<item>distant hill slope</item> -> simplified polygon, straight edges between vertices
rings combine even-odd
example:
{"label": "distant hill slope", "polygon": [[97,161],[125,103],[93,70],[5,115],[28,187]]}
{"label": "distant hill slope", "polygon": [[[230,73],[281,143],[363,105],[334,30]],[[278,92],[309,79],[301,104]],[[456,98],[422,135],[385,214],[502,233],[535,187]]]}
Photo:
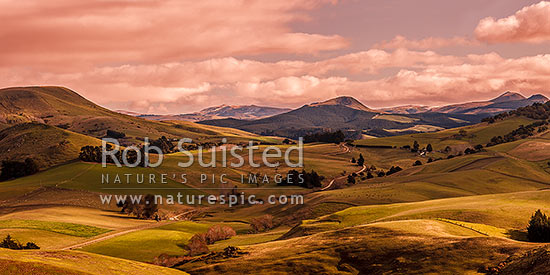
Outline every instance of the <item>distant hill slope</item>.
{"label": "distant hill slope", "polygon": [[136,115],[139,117],[154,120],[182,120],[195,122],[197,121],[217,119],[230,118],[249,120],[258,119],[275,115],[290,111],[292,109],[286,108],[281,108],[250,105],[230,106],[232,105],[221,105],[218,106],[206,108],[198,112],[186,114],[172,115]]}
{"label": "distant hill slope", "polygon": [[405,130],[418,125],[436,126],[445,128],[462,126],[479,122],[482,116],[473,115],[428,113],[401,115],[387,114],[368,108],[352,97],[340,97],[319,103],[310,104],[289,112],[258,120],[251,121],[234,119],[210,120],[198,122],[204,124],[236,128],[259,134],[295,137],[314,132],[339,129],[347,131],[348,135],[353,138],[358,138],[364,130],[370,134],[379,136],[396,135],[387,129],[402,129],[401,133],[418,132]]}
{"label": "distant hill slope", "polygon": [[[107,130],[112,130],[125,133],[126,137],[123,141],[128,144],[139,142],[143,137],[156,138],[163,136],[178,138],[184,137],[193,139],[224,136],[225,134],[218,130],[191,123],[184,124],[176,123],[151,121],[115,112],[99,106],[81,96],[68,88],[52,86],[46,87],[19,87],[0,89],[0,129],[4,129],[19,123],[34,122],[42,123],[97,138],[105,137]],[[237,136],[244,133],[238,130],[239,133],[231,136]],[[254,134],[247,134],[249,138]]]}
{"label": "distant hill slope", "polygon": [[412,114],[428,112],[431,108],[429,106],[419,105],[402,105],[404,106],[390,107],[379,109],[381,111],[392,114]]}

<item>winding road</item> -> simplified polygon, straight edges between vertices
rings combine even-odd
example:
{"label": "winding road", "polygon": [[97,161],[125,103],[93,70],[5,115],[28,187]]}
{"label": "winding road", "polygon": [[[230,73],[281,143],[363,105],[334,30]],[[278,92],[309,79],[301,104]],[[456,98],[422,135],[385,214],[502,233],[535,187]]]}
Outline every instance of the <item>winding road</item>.
{"label": "winding road", "polygon": [[[321,191],[325,191],[330,189],[336,180],[338,180],[346,178],[349,174],[346,174],[346,175],[338,177],[335,178],[331,180],[327,186],[326,186],[319,190]],[[343,154],[347,153],[351,151],[349,147],[344,144],[340,145],[344,148],[343,152],[337,153],[339,154]],[[358,174],[362,172],[367,169],[366,165],[363,165],[361,169],[357,171],[353,172],[354,173]]]}

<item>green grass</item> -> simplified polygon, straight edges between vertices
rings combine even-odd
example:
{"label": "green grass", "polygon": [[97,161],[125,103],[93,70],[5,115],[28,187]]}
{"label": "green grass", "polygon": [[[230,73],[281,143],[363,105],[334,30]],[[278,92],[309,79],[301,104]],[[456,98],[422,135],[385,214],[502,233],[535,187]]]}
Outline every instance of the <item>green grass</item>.
{"label": "green grass", "polygon": [[56,206],[54,207],[45,207],[23,210],[0,216],[0,220],[36,220],[52,222],[67,223],[72,223],[113,230],[118,230],[131,228],[156,222],[155,221],[147,220],[141,220],[128,217],[126,214],[122,214],[118,211],[109,211],[84,207],[60,206]]}
{"label": "green grass", "polygon": [[[4,191],[0,195],[0,199],[7,199],[19,196],[43,186],[54,186],[77,190],[86,190],[104,193],[119,194],[142,194],[151,193],[151,190],[142,190],[139,188],[188,188],[188,186],[173,180],[168,177],[166,185],[160,182],[160,173],[154,169],[138,167],[132,168],[109,165],[104,168],[98,163],[75,162],[47,170],[31,176],[24,177],[9,181],[0,182],[0,187]],[[137,183],[135,174],[144,174],[146,179],[150,174],[154,174],[156,179],[156,183],[149,183],[147,179],[143,184]],[[183,194],[204,194],[203,192],[191,189],[179,190]],[[114,178],[117,174],[125,182],[121,184],[114,184]],[[102,175],[109,175],[110,179],[109,183],[102,183]],[[127,185],[124,174],[132,174],[133,176]],[[129,190],[113,190],[104,188],[137,188]],[[154,192],[162,195],[170,193],[169,191],[158,190]]]}
{"label": "green grass", "polygon": [[33,242],[38,245],[42,249],[48,249],[46,250],[55,249],[59,249],[75,244],[86,241],[86,237],[79,237],[73,236],[47,231],[35,229],[30,229],[10,228],[0,229],[0,240],[7,236],[8,234],[13,238],[20,242],[20,243],[25,244],[28,242]]}
{"label": "green grass", "polygon": [[176,223],[155,228],[142,230],[126,234],[84,247],[82,250],[99,254],[145,262],[149,262],[161,254],[176,255],[185,255],[187,252],[183,247],[192,236],[197,233],[205,232],[213,224],[205,224],[186,221]]}
{"label": "green grass", "polygon": [[507,235],[507,230],[488,225],[483,224],[466,222],[447,219],[436,219],[438,220],[457,225],[466,228],[470,229],[486,236],[499,237],[509,237],[508,233]]}
{"label": "green grass", "polygon": [[71,223],[55,222],[48,221],[30,220],[14,220],[0,220],[0,228],[36,229],[41,230],[53,232],[63,234],[71,236],[82,237],[91,237],[106,233],[111,230],[96,227],[78,224]]}
{"label": "green grass", "polygon": [[0,146],[0,151],[4,153],[0,156],[0,160],[7,159],[23,161],[27,158],[33,158],[43,170],[47,168],[77,159],[80,151],[81,147],[88,145],[97,146],[101,144],[100,140],[95,138],[72,132],[48,125],[31,123],[19,124],[0,132],[1,139]]}
{"label": "green grass", "polygon": [[460,221],[469,226],[493,236],[502,236],[495,233],[500,231],[503,235],[506,231],[525,230],[530,217],[538,209],[548,212],[550,208],[550,200],[547,199],[550,194],[549,190],[532,191],[451,198],[422,201],[407,203],[398,203],[382,205],[374,205],[353,207],[316,219],[304,221],[301,227],[306,232],[318,232],[332,229],[386,221],[421,219],[442,219]]}

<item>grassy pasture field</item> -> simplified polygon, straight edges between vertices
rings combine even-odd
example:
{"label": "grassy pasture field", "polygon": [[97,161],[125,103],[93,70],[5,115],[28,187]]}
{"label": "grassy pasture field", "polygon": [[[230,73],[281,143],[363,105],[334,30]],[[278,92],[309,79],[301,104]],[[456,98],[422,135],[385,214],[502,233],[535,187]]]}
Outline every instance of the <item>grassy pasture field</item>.
{"label": "grassy pasture field", "polygon": [[95,227],[72,223],[56,222],[47,221],[31,220],[23,220],[13,219],[11,220],[0,220],[0,228],[5,228],[32,229],[47,231],[58,233],[71,236],[82,237],[91,237],[106,233],[111,230]]}
{"label": "grassy pasture field", "polygon": [[61,249],[67,246],[83,242],[89,238],[83,237],[79,237],[58,233],[36,229],[8,228],[0,228],[0,239],[4,239],[8,234],[14,239],[18,241],[23,244],[25,244],[28,242],[33,242],[38,245],[42,249]]}
{"label": "grassy pasture field", "polygon": [[199,223],[187,221],[182,221],[175,223],[165,225],[152,229],[146,229],[126,234],[84,247],[82,250],[99,254],[145,262],[150,262],[156,257],[162,254],[175,255],[185,255],[187,252],[184,247],[188,240],[196,233],[206,232],[213,224],[205,223]]}
{"label": "grassy pasture field", "polygon": [[[248,161],[248,154],[244,150],[242,156],[246,161],[244,166],[239,168],[227,167],[221,167],[221,152],[216,152],[217,167],[201,167],[195,154],[195,162],[191,167],[185,168],[178,167],[178,162],[185,162],[189,159],[180,153],[166,155],[163,164],[157,168],[143,168],[139,167],[131,168],[123,167],[119,168],[113,165],[102,168],[101,164],[93,163],[76,162],[52,168],[30,177],[25,177],[9,181],[0,182],[0,186],[3,191],[0,195],[0,199],[6,199],[20,196],[42,186],[52,186],[70,189],[115,194],[127,194],[129,190],[120,190],[111,188],[124,188],[131,189],[132,194],[144,194],[154,192],[161,195],[174,194],[174,189],[185,195],[192,194],[218,193],[217,187],[230,188],[247,188],[256,187],[256,184],[247,184],[249,172],[268,176],[269,182],[261,183],[259,190],[247,189],[247,191],[262,195],[262,188],[269,188],[279,194],[283,194],[286,192],[284,187],[279,188],[275,182],[275,175],[279,174],[283,177],[290,168],[286,167],[281,169],[270,168],[263,165],[259,168],[251,167]],[[318,171],[327,181],[336,176],[344,170],[351,171],[357,168],[349,162],[350,154],[337,155],[342,151],[338,146],[329,144],[316,144],[304,146],[304,169]],[[262,159],[261,154],[266,147],[262,145],[253,158],[255,163],[260,163]],[[135,174],[145,174],[145,183],[141,184],[137,182]],[[102,184],[102,175],[109,175],[110,184]],[[221,184],[219,177],[222,173],[226,175],[227,184]],[[154,174],[156,183],[152,183],[148,180],[149,174]],[[161,174],[166,174],[166,184],[160,183]],[[117,174],[123,182],[118,184],[113,182]],[[204,157],[204,162],[209,162],[211,155],[207,152]],[[297,153],[292,153],[291,162],[297,162]],[[201,182],[201,174],[208,175],[208,180]],[[272,162],[285,162],[282,158],[273,158]],[[127,184],[125,174],[133,174]],[[229,157],[227,163],[236,162],[233,157]],[[182,174],[186,175],[187,183],[183,183]],[[241,174],[245,177],[245,184],[241,183]],[[284,151],[289,146],[278,146]],[[212,174],[217,175],[213,179]]]}
{"label": "grassy pasture field", "polygon": [[3,274],[49,274],[53,275],[62,274],[94,274],[98,275],[111,274],[133,274],[137,275],[144,274],[186,274],[185,272],[144,263],[99,255],[91,253],[72,251],[16,251],[0,248],[0,268]]}
{"label": "grassy pasture field", "polygon": [[22,210],[0,216],[0,235],[2,238],[9,234],[22,243],[30,242],[34,242],[43,249],[59,249],[83,242],[91,238],[102,235],[106,233],[117,232],[139,227],[147,226],[155,223],[154,221],[140,220],[131,218],[126,215],[114,211],[80,207],[66,206],[56,206],[54,207],[48,207],[30,208],[26,210]]}
{"label": "grassy pasture field", "polygon": [[[4,182],[0,182],[0,187],[4,191],[0,195],[0,199],[7,199],[22,195],[42,186],[52,186],[78,190],[85,190],[104,193],[119,194],[127,194],[128,190],[114,190],[108,188],[125,188],[132,189],[130,194],[144,194],[152,191],[142,190],[139,188],[155,188],[159,187],[168,188],[183,188],[180,193],[187,194],[203,194],[201,191],[195,190],[181,183],[166,177],[166,183],[161,183],[161,175],[153,169],[138,167],[132,168],[109,165],[104,168],[98,163],[75,162],[57,167],[39,173],[33,176],[20,178]],[[137,181],[136,174],[144,174],[144,183],[138,183]],[[102,183],[102,175],[109,175],[109,183]],[[115,177],[119,175],[121,183],[115,183]],[[125,174],[132,174],[127,184]],[[149,180],[150,174],[154,174],[155,182]],[[167,191],[157,190],[162,194],[167,193]]]}
{"label": "grassy pasture field", "polygon": [[30,208],[32,209],[23,210],[0,216],[0,222],[8,220],[37,220],[58,223],[73,223],[93,227],[103,228],[111,230],[120,230],[154,223],[154,221],[146,220],[141,220],[128,217],[128,216],[117,211],[103,210],[91,208],[66,206],[49,206],[51,207]]}
{"label": "grassy pasture field", "polygon": [[[443,150],[446,146],[467,145],[472,147],[478,144],[484,145],[494,136],[501,136],[506,134],[517,128],[521,125],[527,125],[533,120],[522,117],[514,117],[509,119],[498,121],[492,124],[482,123],[474,125],[457,128],[448,129],[436,132],[413,134],[373,139],[367,139],[354,142],[359,145],[368,145],[372,146],[379,145],[400,147],[406,145],[412,145],[415,139],[423,145],[432,144],[434,150]],[[458,134],[461,129],[467,131],[467,136],[459,138],[453,136]]]}
{"label": "grassy pasture field", "polygon": [[329,190],[322,193],[323,201],[331,201],[361,204],[375,204],[401,202],[407,202],[452,197],[534,190],[549,187],[545,170],[537,164],[524,161],[506,158],[495,158],[489,155],[474,154],[436,162],[424,165],[420,168],[412,167],[388,177],[369,179],[349,187],[341,189]]}
{"label": "grassy pasture field", "polygon": [[297,231],[310,233],[323,231],[329,229],[341,228],[386,221],[421,219],[446,219],[461,222],[475,224],[479,227],[488,226],[496,228],[510,234],[514,231],[524,231],[532,214],[538,209],[550,210],[549,190],[530,191],[500,194],[494,194],[430,200],[407,203],[400,203],[351,207],[341,211],[312,220],[304,221],[300,228],[293,229]]}
{"label": "grassy pasture field", "polygon": [[434,220],[419,219],[415,220],[380,222],[367,225],[333,230],[328,230],[313,235],[246,246],[242,248],[250,254],[241,257],[205,265],[198,262],[185,264],[177,268],[193,273],[216,274],[223,272],[240,272],[260,274],[314,272],[318,273],[337,274],[361,273],[365,274],[389,272],[397,270],[401,273],[432,274],[448,273],[453,274],[474,274],[496,262],[506,259],[509,255],[530,249],[538,245],[516,242],[501,238],[485,236],[473,230],[446,222]]}

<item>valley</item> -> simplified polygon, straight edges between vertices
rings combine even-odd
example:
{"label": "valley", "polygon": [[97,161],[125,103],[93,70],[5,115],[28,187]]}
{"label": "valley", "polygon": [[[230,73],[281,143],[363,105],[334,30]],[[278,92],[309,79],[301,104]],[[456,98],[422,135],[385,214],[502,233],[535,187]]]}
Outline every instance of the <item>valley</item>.
{"label": "valley", "polygon": [[[76,96],[61,88],[34,88],[3,89],[12,102],[22,102],[12,96],[19,90],[29,98],[59,105],[56,109],[39,113],[18,106],[18,121],[5,119],[0,134],[0,145],[3,149],[2,158],[15,161],[33,157],[40,165],[39,173],[0,182],[0,237],[8,234],[22,243],[35,242],[40,250],[11,251],[0,247],[0,268],[27,273],[38,268],[45,274],[106,274],[127,270],[133,274],[150,274],[287,273],[313,272],[331,274],[388,273],[488,273],[501,263],[515,259],[512,266],[521,266],[522,254],[545,248],[545,244],[529,241],[526,228],[530,218],[537,209],[549,209],[550,157],[544,150],[550,144],[549,131],[545,124],[536,124],[529,134],[509,135],[540,120],[529,116],[529,107],[520,110],[528,115],[513,115],[488,121],[419,133],[408,132],[393,136],[335,142],[310,142],[303,146],[303,172],[312,177],[302,185],[287,180],[297,168],[254,166],[263,160],[262,153],[274,146],[283,152],[296,145],[282,137],[261,135],[231,128],[178,121],[152,121],[112,112],[85,100],[79,104],[65,104],[63,99],[68,97],[75,102]],[[213,160],[215,167],[204,167],[196,163],[184,168],[177,165],[189,158],[177,151],[167,151],[160,167],[118,167],[79,160],[80,146],[99,146],[107,130],[124,133],[125,146],[139,143],[147,134],[155,139],[164,136],[170,141],[190,136],[194,145],[216,146],[224,137],[231,145],[245,144],[249,138],[259,149],[243,151],[241,157],[248,159],[239,167],[224,166],[221,161],[237,161],[236,157],[214,149],[203,156],[205,161]],[[203,201],[197,204],[158,204],[157,218],[143,219],[129,212],[122,212],[115,198],[107,204],[99,199],[105,196],[129,196],[155,194],[165,198],[176,195],[220,198],[232,194],[254,197],[255,202],[243,201],[230,205]],[[338,99],[336,103],[348,106],[327,105],[329,109],[340,109],[342,121],[363,111],[371,120],[398,125],[428,119],[424,116],[376,114],[358,102]],[[205,234],[215,226],[230,227],[236,235],[206,245],[207,252],[192,256],[190,248],[196,235]],[[490,144],[499,136],[515,137],[502,143]],[[101,117],[100,128],[88,122],[91,117]],[[300,153],[289,154],[290,161],[297,164]],[[2,114],[6,117],[13,116],[13,110],[5,109]],[[284,163],[284,155],[270,159]],[[323,102],[306,108],[324,108]],[[190,152],[197,159],[199,151],[193,148]],[[304,203],[290,203],[299,196]],[[265,120],[279,120],[276,115]]]}

